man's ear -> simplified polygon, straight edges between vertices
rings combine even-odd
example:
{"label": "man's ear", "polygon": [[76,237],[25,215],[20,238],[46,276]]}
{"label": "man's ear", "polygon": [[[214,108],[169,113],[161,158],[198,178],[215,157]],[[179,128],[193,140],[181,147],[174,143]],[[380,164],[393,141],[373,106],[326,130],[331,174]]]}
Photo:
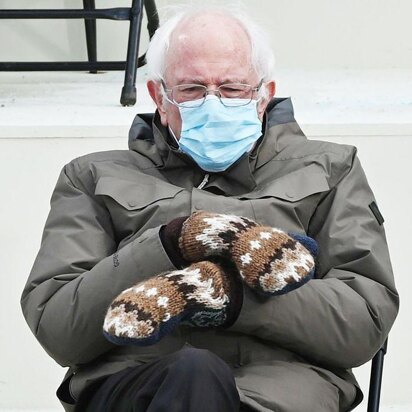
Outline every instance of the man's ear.
{"label": "man's ear", "polygon": [[271,81],[267,83],[265,83],[263,87],[265,87],[267,91],[267,94],[265,98],[261,100],[260,104],[258,106],[258,112],[259,118],[263,119],[263,115],[269,103],[274,96],[276,92],[276,85],[275,81]]}
{"label": "man's ear", "polygon": [[274,96],[276,92],[276,85],[275,81],[271,81],[266,84],[269,94],[268,101],[270,101]]}
{"label": "man's ear", "polygon": [[164,105],[164,97],[160,88],[161,87],[159,82],[156,82],[152,80],[151,80],[147,82],[147,88],[150,95],[152,99],[155,103],[157,107],[160,116],[161,122],[163,126],[167,126],[167,117]]}

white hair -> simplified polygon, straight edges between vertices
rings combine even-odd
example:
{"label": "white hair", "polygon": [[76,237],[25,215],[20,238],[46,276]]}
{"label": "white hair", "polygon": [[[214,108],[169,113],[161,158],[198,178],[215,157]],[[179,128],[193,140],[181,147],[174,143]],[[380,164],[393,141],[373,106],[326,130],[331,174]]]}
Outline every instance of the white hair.
{"label": "white hair", "polygon": [[190,5],[186,6],[178,6],[178,11],[175,15],[164,22],[157,30],[150,43],[146,56],[148,72],[148,79],[158,81],[163,80],[166,67],[166,56],[169,48],[171,35],[182,20],[189,17],[209,12],[222,14],[232,18],[239,23],[246,33],[250,40],[252,65],[258,75],[265,81],[273,80],[275,59],[266,33],[244,13],[238,10],[227,6],[223,7],[197,6]]}

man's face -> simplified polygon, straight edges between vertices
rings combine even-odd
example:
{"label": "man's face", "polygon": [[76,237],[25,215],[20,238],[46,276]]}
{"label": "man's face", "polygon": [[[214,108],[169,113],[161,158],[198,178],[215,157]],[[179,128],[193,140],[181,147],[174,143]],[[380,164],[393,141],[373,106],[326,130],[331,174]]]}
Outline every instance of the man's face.
{"label": "man's face", "polygon": [[[201,16],[184,23],[173,33],[168,53],[166,57],[166,69],[164,79],[167,89],[177,85],[191,83],[204,85],[211,90],[215,90],[221,85],[227,83],[240,83],[249,84],[253,87],[257,86],[261,80],[252,66],[250,44],[248,37],[242,28],[235,22],[227,17],[213,15],[215,16]],[[160,83],[149,81],[148,89],[158,108],[162,124],[171,128],[178,139],[179,138],[182,123],[178,107],[166,101],[163,97]],[[258,102],[258,115],[262,119],[268,102],[274,93],[274,82],[261,86],[268,88],[269,98]]]}

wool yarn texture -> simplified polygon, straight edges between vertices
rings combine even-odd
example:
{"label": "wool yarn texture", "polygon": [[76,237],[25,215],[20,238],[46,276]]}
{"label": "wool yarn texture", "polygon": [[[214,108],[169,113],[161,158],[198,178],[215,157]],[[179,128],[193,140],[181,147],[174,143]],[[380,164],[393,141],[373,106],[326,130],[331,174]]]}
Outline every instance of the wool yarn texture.
{"label": "wool yarn texture", "polygon": [[230,301],[230,281],[221,266],[212,262],[206,261],[192,264],[185,269],[165,272],[147,280],[140,282],[132,287],[125,290],[116,297],[110,306],[104,319],[103,332],[105,337],[113,343],[121,345],[150,345],[159,341],[162,337],[171,332],[180,324],[184,324],[196,327],[213,327],[223,325],[228,317]]}
{"label": "wool yarn texture", "polygon": [[262,226],[250,219],[243,217],[200,211],[194,213],[183,222],[178,240],[178,245],[184,259],[191,262],[207,259],[213,256],[218,256],[228,259],[234,263],[243,281],[251,288],[263,295],[280,295],[298,288],[314,277],[315,267],[315,257],[317,253],[317,244],[312,238],[302,235],[294,235],[273,227]]}

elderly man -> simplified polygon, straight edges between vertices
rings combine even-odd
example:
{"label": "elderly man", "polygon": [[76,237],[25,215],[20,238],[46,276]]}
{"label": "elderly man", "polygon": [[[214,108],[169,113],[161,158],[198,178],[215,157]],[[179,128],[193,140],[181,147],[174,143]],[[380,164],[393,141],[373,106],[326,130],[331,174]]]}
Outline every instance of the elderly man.
{"label": "elderly man", "polygon": [[61,172],[52,200],[41,247],[22,297],[22,308],[32,330],[43,347],[60,364],[70,368],[57,393],[67,411],[232,411],[327,412],[352,410],[363,397],[350,369],[369,360],[383,343],[396,316],[398,302],[380,213],[353,147],[307,140],[294,119],[289,99],[274,99],[273,57],[258,26],[226,9],[187,9],[167,22],[155,34],[148,53],[149,75],[148,90],[157,107],[156,114],[136,116],[130,134],[129,150],[95,153],[71,161]]}

